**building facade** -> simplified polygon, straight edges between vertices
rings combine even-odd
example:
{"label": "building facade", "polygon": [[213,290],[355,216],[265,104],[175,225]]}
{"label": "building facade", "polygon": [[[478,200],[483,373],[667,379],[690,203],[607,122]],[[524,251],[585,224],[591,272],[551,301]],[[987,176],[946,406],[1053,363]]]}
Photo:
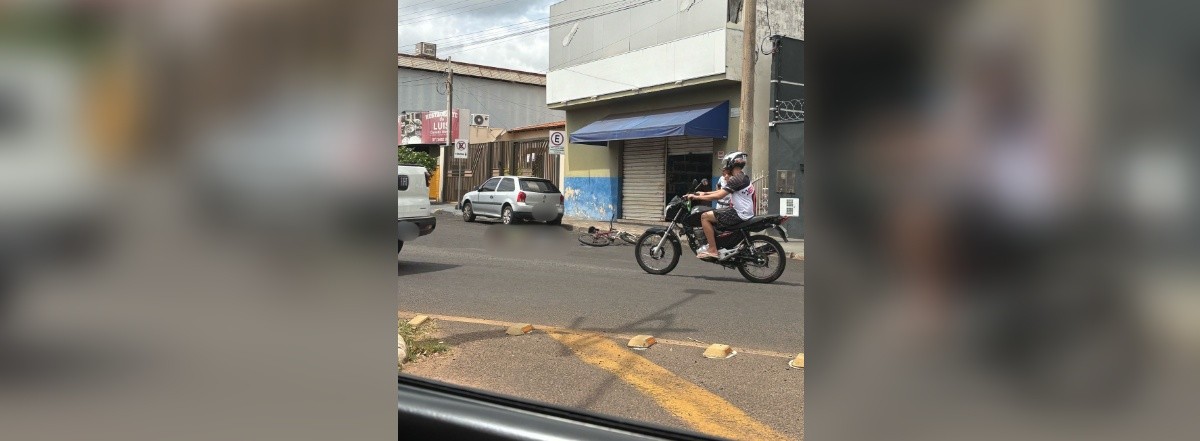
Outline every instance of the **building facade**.
{"label": "building facade", "polygon": [[[397,54],[398,144],[439,157],[430,191],[431,199],[455,201],[472,176],[472,158],[456,159],[444,146],[456,139],[467,139],[473,145],[495,142],[506,128],[522,127],[564,120],[564,111],[549,109],[545,104],[545,90],[546,78],[544,74],[458,62],[437,58],[435,49],[420,55]],[[448,122],[446,116],[447,102],[446,83],[448,68],[453,70],[453,111]]]}
{"label": "building facade", "polygon": [[[803,156],[802,118],[785,108],[786,119],[777,118],[777,107],[797,108],[802,114],[803,84],[800,55],[803,35],[803,3],[798,1],[758,0],[757,58],[755,63],[754,146],[738,146],[743,28],[741,0],[699,0],[679,2],[653,2],[550,29],[550,70],[547,75],[546,106],[566,112],[566,127],[569,134],[563,185],[567,198],[567,216],[606,220],[615,213],[622,219],[660,220],[666,200],[688,191],[694,178],[714,181],[720,172],[720,157],[735,150],[750,153],[748,173],[755,181],[760,214],[779,211],[779,198],[799,198]],[[551,6],[551,24],[567,22],[583,11],[604,5],[605,0],[566,0]],[[801,218],[787,223],[794,235],[803,235]]]}

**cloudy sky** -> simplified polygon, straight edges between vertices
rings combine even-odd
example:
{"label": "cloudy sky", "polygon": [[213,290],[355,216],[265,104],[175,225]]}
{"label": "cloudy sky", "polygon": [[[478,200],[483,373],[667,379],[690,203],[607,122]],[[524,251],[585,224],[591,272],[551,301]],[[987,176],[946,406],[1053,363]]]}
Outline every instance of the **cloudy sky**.
{"label": "cloudy sky", "polygon": [[[561,0],[398,0],[397,33],[398,52],[412,53],[415,43],[424,41],[438,44],[438,57],[452,56],[453,60],[528,71],[546,72],[548,65],[548,30],[542,30],[506,39],[489,41],[494,38],[516,32],[544,27],[548,23],[549,6]],[[476,45],[454,47],[468,42]]]}

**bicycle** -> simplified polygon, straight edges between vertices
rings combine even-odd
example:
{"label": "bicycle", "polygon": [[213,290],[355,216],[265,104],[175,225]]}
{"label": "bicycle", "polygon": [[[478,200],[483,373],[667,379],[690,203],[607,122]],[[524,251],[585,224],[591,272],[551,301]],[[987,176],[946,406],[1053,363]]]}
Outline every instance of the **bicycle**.
{"label": "bicycle", "polygon": [[622,230],[618,230],[613,227],[615,220],[615,213],[610,220],[609,230],[601,230],[593,226],[590,226],[587,233],[583,234],[579,237],[579,241],[584,245],[596,247],[601,247],[610,245],[618,239],[632,245],[637,243],[638,237],[628,232]]}

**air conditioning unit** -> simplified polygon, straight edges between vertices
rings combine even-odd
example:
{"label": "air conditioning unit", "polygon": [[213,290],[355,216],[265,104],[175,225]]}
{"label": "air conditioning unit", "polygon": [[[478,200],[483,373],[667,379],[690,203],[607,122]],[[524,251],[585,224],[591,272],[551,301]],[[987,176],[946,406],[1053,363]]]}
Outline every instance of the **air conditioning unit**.
{"label": "air conditioning unit", "polygon": [[490,126],[490,115],[484,114],[472,114],[472,120],[471,125],[477,126],[488,127]]}
{"label": "air conditioning unit", "polygon": [[437,45],[431,43],[421,42],[416,44],[416,54],[420,56],[431,57],[436,57],[436,51]]}

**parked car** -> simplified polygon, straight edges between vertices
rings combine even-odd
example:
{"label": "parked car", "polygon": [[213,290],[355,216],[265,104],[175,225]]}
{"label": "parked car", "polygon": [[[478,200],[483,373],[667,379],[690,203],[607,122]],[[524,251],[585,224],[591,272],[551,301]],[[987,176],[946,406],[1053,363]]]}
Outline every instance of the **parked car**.
{"label": "parked car", "polygon": [[492,178],[464,195],[456,208],[461,209],[465,222],[472,222],[478,217],[496,218],[506,225],[525,220],[544,221],[551,225],[558,225],[562,222],[564,197],[556,185],[549,180],[541,178],[512,176],[502,176]]}
{"label": "parked car", "polygon": [[398,235],[398,252],[402,249],[405,241],[429,234],[436,228],[436,219],[430,211],[428,195],[429,172],[423,167],[414,165],[398,165],[398,194],[397,203]]}

